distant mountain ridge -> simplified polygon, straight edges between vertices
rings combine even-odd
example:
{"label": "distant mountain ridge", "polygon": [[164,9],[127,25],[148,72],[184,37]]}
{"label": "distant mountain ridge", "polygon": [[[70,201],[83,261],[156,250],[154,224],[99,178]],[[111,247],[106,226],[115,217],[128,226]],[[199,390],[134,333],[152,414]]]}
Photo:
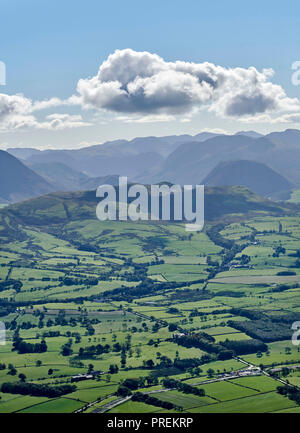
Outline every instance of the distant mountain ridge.
{"label": "distant mountain ridge", "polygon": [[83,154],[87,152],[94,155],[100,152],[107,155],[116,153],[117,152],[137,154],[141,153],[156,152],[162,155],[166,155],[172,152],[178,145],[186,142],[195,141],[201,142],[222,134],[207,132],[202,132],[193,136],[188,134],[178,135],[174,135],[159,137],[152,136],[146,137],[137,137],[131,140],[120,139],[106,142],[99,144],[88,146],[77,149],[48,149],[42,150],[31,148],[8,148],[7,151],[19,159],[30,160],[32,155],[47,155],[54,154],[54,152],[63,152],[66,154]]}
{"label": "distant mountain ridge", "polygon": [[217,136],[200,143],[196,142],[185,143],[178,146],[163,162],[155,172],[146,173],[138,178],[141,182],[159,181],[167,179],[172,182],[181,184],[192,183],[192,184],[199,183],[201,179],[205,178],[209,173],[218,163],[235,159],[246,160],[250,160],[264,163],[279,173],[292,183],[300,187],[300,172],[299,168],[300,154],[300,131],[296,130],[288,130],[281,133],[274,133],[258,138],[253,138],[247,135],[241,134],[237,134],[233,136],[223,135]]}
{"label": "distant mountain ridge", "polygon": [[[254,159],[259,158],[261,154],[269,151],[274,145],[269,141],[263,137],[256,139],[243,135],[239,135],[229,136],[223,135],[211,138],[201,143],[195,142],[191,142],[180,145],[174,152],[167,157],[154,175],[155,181],[160,181],[166,179],[174,183],[187,184],[193,184],[198,183],[220,162],[237,158],[244,159]],[[148,178],[145,179],[141,176],[140,180],[148,182]]]}
{"label": "distant mountain ridge", "polygon": [[262,196],[268,197],[272,197],[272,194],[277,194],[281,192],[287,192],[293,188],[292,184],[282,176],[264,164],[255,161],[243,160],[235,160],[233,161],[221,162],[205,177],[201,183],[210,187],[223,186],[238,185],[247,187],[252,191]]}
{"label": "distant mountain ridge", "polygon": [[16,158],[7,152],[0,150],[0,203],[8,203],[14,201],[19,201],[47,193],[53,190],[52,186],[44,179],[29,168]]}
{"label": "distant mountain ridge", "polygon": [[242,131],[238,132],[234,135],[243,135],[253,138],[259,138],[264,136],[264,135],[259,133],[255,131]]}
{"label": "distant mountain ridge", "polygon": [[[300,188],[300,172],[299,168],[300,154],[300,131],[289,129],[285,131],[271,133],[264,136],[254,131],[240,131],[233,135],[227,135],[210,132],[202,132],[193,136],[186,134],[161,137],[138,137],[131,140],[117,140],[98,145],[71,150],[63,149],[41,150],[30,148],[10,148],[7,152],[22,160],[31,170],[36,171],[39,176],[39,183],[42,177],[51,191],[70,191],[96,188],[99,181],[108,176],[127,176],[129,180],[145,184],[151,184],[164,181],[182,184],[199,184],[219,163],[235,160],[245,160],[263,163],[283,177],[288,182]],[[19,200],[18,196],[11,194],[9,201]],[[32,189],[31,194],[36,195],[40,187]]]}
{"label": "distant mountain ridge", "polygon": [[118,175],[110,175],[94,177],[90,177],[81,172],[71,168],[65,164],[56,162],[50,162],[48,163],[35,163],[28,166],[46,180],[52,187],[52,191],[75,191],[92,189],[97,187],[102,184],[118,184]]}

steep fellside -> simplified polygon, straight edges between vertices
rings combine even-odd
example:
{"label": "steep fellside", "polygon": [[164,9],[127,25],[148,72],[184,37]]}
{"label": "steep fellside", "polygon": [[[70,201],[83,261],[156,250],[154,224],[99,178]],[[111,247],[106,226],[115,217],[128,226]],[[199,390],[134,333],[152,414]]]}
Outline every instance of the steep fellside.
{"label": "steep fellside", "polygon": [[49,184],[43,178],[27,167],[15,157],[4,151],[0,150],[0,202],[11,202],[23,200],[50,192],[54,188]]}
{"label": "steep fellside", "polygon": [[290,190],[293,186],[291,183],[278,173],[264,164],[258,162],[246,160],[238,160],[236,161],[228,161],[219,163],[204,179],[202,182],[205,185],[214,187],[217,186],[222,186],[237,185],[244,186],[263,196],[272,196],[272,194]]}

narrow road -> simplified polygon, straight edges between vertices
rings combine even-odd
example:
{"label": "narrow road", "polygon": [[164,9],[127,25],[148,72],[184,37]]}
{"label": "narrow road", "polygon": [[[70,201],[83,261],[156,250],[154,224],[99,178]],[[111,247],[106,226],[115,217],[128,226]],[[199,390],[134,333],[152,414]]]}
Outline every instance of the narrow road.
{"label": "narrow road", "polygon": [[127,396],[129,397],[121,398],[120,398],[104,405],[101,407],[93,410],[92,413],[102,413],[106,412],[119,405],[126,402],[126,401],[130,400],[132,396]]}
{"label": "narrow road", "polygon": [[255,365],[248,362],[243,359],[238,357],[235,357],[233,358],[247,365],[257,369],[258,368],[264,375],[281,383],[287,386],[295,387],[299,389],[300,389],[298,386],[294,385],[292,385],[284,380],[271,375],[266,371]]}
{"label": "narrow road", "polygon": [[[104,405],[100,408],[98,408],[92,411],[92,413],[101,413],[106,412],[115,407],[131,399],[132,396],[129,396],[125,398],[119,398],[111,402]],[[228,380],[243,377],[250,376],[254,376],[254,374],[248,374],[250,375],[241,376],[237,374],[233,374],[229,377],[224,377],[206,380],[201,382],[198,382],[191,385],[195,386],[202,385],[216,382]],[[144,394],[151,394],[165,392],[174,390],[175,389],[167,388],[160,388],[162,389],[158,389],[144,392]],[[99,401],[95,401],[95,402],[89,404],[87,407],[90,407],[95,404]],[[80,409],[75,412],[79,412],[83,410],[82,409]],[[250,365],[252,365],[245,362],[243,362],[245,364]],[[262,373],[258,373],[258,375],[260,374]]]}

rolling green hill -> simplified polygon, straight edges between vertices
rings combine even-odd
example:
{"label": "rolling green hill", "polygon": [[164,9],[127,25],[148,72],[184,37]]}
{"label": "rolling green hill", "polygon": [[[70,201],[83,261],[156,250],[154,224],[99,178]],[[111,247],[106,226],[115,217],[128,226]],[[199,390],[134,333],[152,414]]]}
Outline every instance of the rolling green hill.
{"label": "rolling green hill", "polygon": [[[298,349],[291,342],[291,323],[299,318],[299,283],[298,252],[300,239],[298,207],[265,200],[244,187],[222,187],[206,189],[206,226],[202,232],[186,233],[184,224],[141,221],[98,221],[95,214],[97,199],[94,191],[67,193],[53,193],[12,205],[0,210],[0,320],[6,324],[6,344],[0,347],[0,412],[73,412],[77,410],[106,412],[153,411],[154,406],[132,400],[124,403],[116,393],[121,383],[145,394],[161,390],[157,395],[159,405],[166,401],[176,411],[196,412],[281,411],[293,409],[296,404],[276,392],[277,380],[247,367],[240,358],[269,372],[274,366],[295,365],[300,361]],[[24,391],[54,390],[61,385],[73,392],[54,398],[39,394],[20,395],[20,384]],[[165,382],[166,375],[178,384],[188,385],[171,391]],[[288,380],[293,384],[299,383],[299,372],[290,370]],[[92,368],[96,375],[94,379],[84,377]],[[80,373],[85,381],[78,382],[72,379]],[[196,392],[199,387],[205,391],[205,396]],[[176,339],[176,331],[181,333],[180,339]]]}
{"label": "rolling green hill", "polygon": [[[87,218],[96,218],[95,214],[96,206],[99,200],[96,196],[95,191],[87,191],[83,192],[59,193],[52,193],[23,202],[15,204],[2,210],[2,215],[8,215],[21,223],[43,226],[51,224],[65,223],[66,221],[79,220],[83,220]],[[236,186],[231,187],[224,187],[206,188],[205,193],[205,220],[210,221],[216,220],[232,214],[263,213],[278,215],[282,215],[295,212],[298,209],[296,205],[290,204],[276,203],[263,198],[244,187]]]}

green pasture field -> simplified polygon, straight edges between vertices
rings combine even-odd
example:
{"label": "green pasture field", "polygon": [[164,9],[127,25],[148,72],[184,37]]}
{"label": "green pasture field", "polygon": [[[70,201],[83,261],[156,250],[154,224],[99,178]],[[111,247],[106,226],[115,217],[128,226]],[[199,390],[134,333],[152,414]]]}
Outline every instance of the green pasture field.
{"label": "green pasture field", "polygon": [[181,392],[174,390],[175,391],[160,392],[151,394],[152,396],[164,401],[170,402],[176,405],[181,406],[184,410],[188,410],[188,409],[193,407],[197,407],[213,403],[214,400],[207,396],[201,397],[189,394],[185,394]]}
{"label": "green pasture field", "polygon": [[212,413],[264,413],[273,412],[277,411],[281,409],[286,409],[295,406],[295,403],[288,399],[280,395],[275,392],[266,392],[268,393],[255,394],[251,396],[240,398],[236,398],[231,400],[213,404],[206,406],[199,407],[189,410],[189,412]]}
{"label": "green pasture field", "polygon": [[70,398],[58,398],[56,399],[51,399],[44,403],[33,405],[35,406],[28,407],[22,410],[17,411],[23,413],[69,413],[73,412],[81,407],[83,402],[81,401],[74,400]]}
{"label": "green pasture field", "polygon": [[249,355],[245,355],[244,358],[246,361],[251,362],[256,365],[262,364],[270,366],[273,364],[277,365],[283,363],[281,364],[289,363],[296,364],[300,362],[300,351],[298,351],[299,346],[294,346],[291,340],[278,341],[280,342],[269,343],[268,346],[270,354],[268,355],[264,353],[261,358],[257,358],[255,354]]}
{"label": "green pasture field", "polygon": [[273,379],[263,375],[262,376],[248,377],[239,378],[230,380],[231,383],[246,387],[251,388],[257,391],[258,392],[266,392],[276,390],[278,383],[277,381]]}
{"label": "green pasture field", "polygon": [[43,397],[22,396],[10,395],[10,398],[7,398],[8,395],[3,395],[5,394],[0,393],[1,398],[0,405],[0,413],[7,413],[18,412],[28,408],[31,413],[36,406],[48,401],[48,399]]}
{"label": "green pasture field", "polygon": [[272,275],[254,276],[250,275],[250,276],[244,275],[246,276],[231,276],[219,278],[214,278],[212,281],[216,283],[243,284],[247,285],[268,284],[280,284],[296,282],[294,283],[300,283],[300,275],[284,276],[270,276]]}
{"label": "green pasture field", "polygon": [[[93,369],[104,373],[99,379],[76,382],[77,391],[56,399],[6,394],[0,392],[0,412],[25,412],[40,413],[73,412],[101,398],[101,402],[90,408],[87,413],[119,398],[115,394],[121,383],[128,378],[157,378],[158,383],[149,387],[141,386],[142,392],[157,391],[163,388],[162,380],[166,375],[206,390],[206,397],[201,397],[176,391],[155,392],[153,396],[182,406],[185,412],[263,412],[298,411],[294,403],[275,392],[278,382],[266,376],[244,377],[205,384],[200,383],[209,380],[216,380],[218,374],[243,369],[246,365],[236,359],[201,361],[201,357],[209,353],[196,347],[184,347],[173,340],[173,332],[206,333],[214,337],[217,344],[227,340],[252,340],[250,336],[228,325],[229,321],[248,321],[247,317],[231,312],[232,307],[258,311],[270,317],[300,312],[300,283],[300,268],[295,267],[297,251],[300,247],[300,216],[284,217],[261,216],[226,225],[220,233],[223,238],[233,240],[239,248],[231,261],[238,262],[243,255],[249,256],[251,268],[226,268],[222,265],[225,255],[223,248],[206,230],[200,233],[186,233],[182,224],[100,222],[89,217],[83,221],[68,221],[61,226],[63,237],[59,237],[57,227],[19,226],[24,238],[0,240],[0,309],[7,304],[16,306],[0,317],[8,326],[6,345],[0,345],[0,364],[5,363],[5,369],[0,370],[0,386],[5,382],[18,382],[20,374],[25,374],[27,383],[59,385],[69,384],[73,375],[87,372],[91,363]],[[300,364],[300,353],[290,340],[267,343],[269,352],[244,354],[241,358],[258,366],[262,364],[268,368],[284,365]],[[17,327],[20,335],[27,343],[36,344],[45,338],[48,350],[43,353],[16,353],[12,345]],[[130,401],[110,409],[110,413],[163,412],[161,408]],[[197,373],[185,368],[163,367],[164,358],[173,365],[176,360],[198,360],[201,371]],[[99,345],[110,345],[109,352],[80,358],[79,349]],[[65,277],[79,279],[98,278],[98,284],[64,284]],[[300,372],[294,371],[287,376],[290,382],[300,387]],[[63,216],[66,212],[61,205],[50,209],[50,214]],[[71,354],[63,355],[63,347],[71,341]],[[286,251],[273,258],[276,248],[281,245]],[[277,276],[281,271],[294,271],[297,275]],[[16,375],[9,375],[9,363],[17,369]],[[118,372],[110,374],[110,365],[118,365]],[[289,284],[283,291],[273,290],[282,284]],[[66,323],[58,324],[54,321],[63,315]],[[244,238],[255,233],[255,241]],[[122,350],[127,358],[122,366]],[[146,365],[150,359],[155,364],[151,367]],[[14,285],[14,281],[22,282],[21,287]],[[96,251],[85,250],[87,244]],[[208,375],[211,368],[214,372],[212,378]],[[153,264],[157,260],[163,260],[162,264]],[[204,283],[193,283],[202,278]],[[279,233],[279,221],[283,229]]]}
{"label": "green pasture field", "polygon": [[224,381],[220,382],[216,382],[208,384],[203,385],[199,385],[199,388],[204,388],[206,395],[211,397],[218,401],[224,401],[236,399],[253,395],[257,393],[254,389],[252,389],[236,385],[232,382],[228,381]]}
{"label": "green pasture field", "polygon": [[[130,400],[127,402],[123,403],[123,404],[113,408],[108,412],[111,413],[153,413],[158,412],[158,408],[154,406],[150,405],[144,403],[131,401]],[[170,412],[171,411],[165,410],[166,412]]]}

